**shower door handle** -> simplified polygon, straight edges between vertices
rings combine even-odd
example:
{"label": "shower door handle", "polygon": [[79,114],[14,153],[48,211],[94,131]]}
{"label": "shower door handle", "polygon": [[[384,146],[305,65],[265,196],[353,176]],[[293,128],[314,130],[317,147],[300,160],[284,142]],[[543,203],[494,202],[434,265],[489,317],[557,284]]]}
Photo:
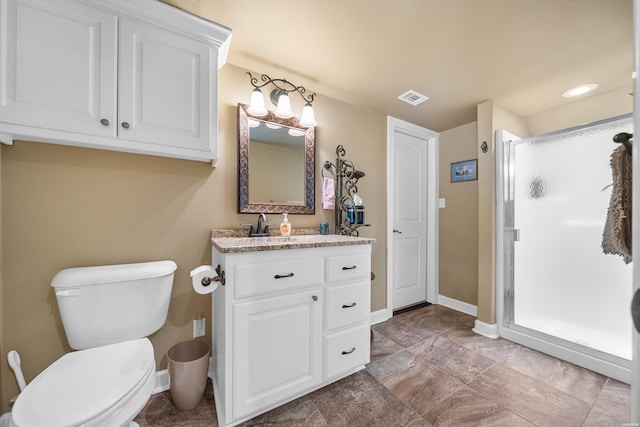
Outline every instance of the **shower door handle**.
{"label": "shower door handle", "polygon": [[520,241],[520,229],[506,228],[505,231],[513,233],[513,238],[514,242]]}

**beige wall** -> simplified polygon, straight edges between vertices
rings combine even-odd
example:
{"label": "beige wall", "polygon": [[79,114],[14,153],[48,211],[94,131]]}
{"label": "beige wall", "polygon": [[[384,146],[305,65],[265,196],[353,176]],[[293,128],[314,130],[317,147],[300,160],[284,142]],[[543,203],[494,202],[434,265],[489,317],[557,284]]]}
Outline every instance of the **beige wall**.
{"label": "beige wall", "polygon": [[630,95],[631,88],[620,88],[597,96],[593,96],[580,101],[567,104],[563,106],[544,111],[525,117],[524,120],[529,131],[530,135],[538,135],[581,125],[587,123],[627,114],[633,112],[633,96]]}
{"label": "beige wall", "polygon": [[[196,294],[191,287],[189,271],[199,265],[210,263],[210,229],[236,227],[243,222],[255,222],[258,216],[237,214],[237,141],[236,106],[238,102],[249,103],[251,89],[245,71],[227,64],[220,73],[219,166],[214,169],[207,163],[21,141],[12,146],[1,146],[2,255],[0,340],[3,412],[9,408],[8,400],[19,392],[15,379],[7,364],[5,351],[15,348],[20,354],[26,381],[30,380],[56,359],[69,350],[50,283],[56,272],[66,267],[172,259],[178,264],[167,322],[152,338],[159,370],[166,368],[166,352],[171,345],[192,337],[191,321],[202,313],[207,319],[207,332],[211,331],[210,297]],[[385,213],[386,117],[319,95],[314,104],[318,125],[316,131],[316,215],[291,215],[292,227],[317,227],[321,221],[333,222],[333,211],[323,211],[320,202],[320,168],[325,159],[335,161],[335,145],[344,144],[348,157],[367,175],[359,182],[360,193],[365,202],[367,221],[374,225],[362,229],[361,235],[378,239],[373,248],[372,265],[377,277],[372,286],[372,310],[385,307]],[[300,111],[303,106],[294,104],[294,111]],[[279,222],[280,215],[269,220]]]}
{"label": "beige wall", "polygon": [[[439,197],[445,199],[445,208],[439,209],[439,294],[451,298],[477,306],[478,278],[478,180],[473,181],[450,183],[451,163],[463,161],[477,158],[476,144],[477,136],[477,123],[473,122],[444,132],[439,134]],[[479,176],[491,174],[491,171],[478,169]]]}

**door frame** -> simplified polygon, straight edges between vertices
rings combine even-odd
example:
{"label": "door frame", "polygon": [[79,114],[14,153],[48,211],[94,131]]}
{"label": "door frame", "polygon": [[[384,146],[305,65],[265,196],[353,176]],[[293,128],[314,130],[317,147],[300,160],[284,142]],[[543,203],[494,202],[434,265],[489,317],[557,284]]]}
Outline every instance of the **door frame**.
{"label": "door frame", "polygon": [[386,226],[387,256],[387,273],[386,312],[387,318],[393,317],[393,288],[392,283],[394,275],[393,255],[392,251],[393,227],[393,183],[394,161],[393,150],[395,143],[395,133],[403,133],[427,141],[427,231],[426,270],[427,291],[426,300],[431,303],[438,304],[439,286],[439,258],[438,254],[439,242],[439,210],[438,206],[439,186],[438,174],[439,170],[438,160],[439,156],[438,143],[439,133],[393,117],[387,116],[387,222]]}
{"label": "door frame", "polygon": [[[636,248],[632,255],[633,263],[633,293],[637,292],[640,288],[640,255],[637,249],[640,244],[640,233],[638,229],[640,222],[640,173],[637,169],[640,165],[639,152],[637,145],[638,141],[634,140],[632,151],[632,222],[633,226],[632,241],[632,247]],[[640,423],[640,333],[633,327],[632,347],[633,345],[631,384],[631,423]],[[633,62],[636,75],[640,70],[640,0],[633,0],[633,29],[634,49]],[[640,87],[640,78],[633,78],[633,91],[636,95],[633,99],[633,111],[634,133],[637,134],[640,130]]]}

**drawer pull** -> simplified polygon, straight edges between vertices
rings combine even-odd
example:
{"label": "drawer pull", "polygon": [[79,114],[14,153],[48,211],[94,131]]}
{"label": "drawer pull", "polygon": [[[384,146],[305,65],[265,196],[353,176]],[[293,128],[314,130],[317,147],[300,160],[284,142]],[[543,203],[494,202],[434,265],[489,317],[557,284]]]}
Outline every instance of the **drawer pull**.
{"label": "drawer pull", "polygon": [[292,272],[286,275],[280,275],[276,274],[274,277],[275,279],[288,278],[293,277],[294,275],[294,273]]}
{"label": "drawer pull", "polygon": [[358,266],[354,265],[350,267],[342,267],[342,270],[352,270],[358,268],[356,267]]}
{"label": "drawer pull", "polygon": [[350,350],[346,351],[342,351],[341,355],[347,355],[352,353],[357,349],[354,347]]}
{"label": "drawer pull", "polygon": [[355,307],[356,306],[356,302],[354,302],[348,305],[344,304],[342,306],[343,309]]}

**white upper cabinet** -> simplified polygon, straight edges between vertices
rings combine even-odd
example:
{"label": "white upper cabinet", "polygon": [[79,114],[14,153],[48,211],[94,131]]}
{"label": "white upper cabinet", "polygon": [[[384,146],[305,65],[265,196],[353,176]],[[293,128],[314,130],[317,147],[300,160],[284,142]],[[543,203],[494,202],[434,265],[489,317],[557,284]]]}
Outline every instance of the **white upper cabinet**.
{"label": "white upper cabinet", "polygon": [[10,144],[15,139],[21,139],[206,161],[217,159],[217,70],[226,60],[231,33],[228,29],[186,13],[155,0],[126,1],[122,0],[79,1],[75,0],[1,0],[1,6],[0,57],[0,141]]}
{"label": "white upper cabinet", "polygon": [[3,2],[2,35],[1,78],[0,120],[3,128],[5,123],[106,136],[116,136],[114,129],[99,124],[103,117],[115,121],[116,97],[117,18],[112,14],[70,1],[43,2],[10,0]]}

